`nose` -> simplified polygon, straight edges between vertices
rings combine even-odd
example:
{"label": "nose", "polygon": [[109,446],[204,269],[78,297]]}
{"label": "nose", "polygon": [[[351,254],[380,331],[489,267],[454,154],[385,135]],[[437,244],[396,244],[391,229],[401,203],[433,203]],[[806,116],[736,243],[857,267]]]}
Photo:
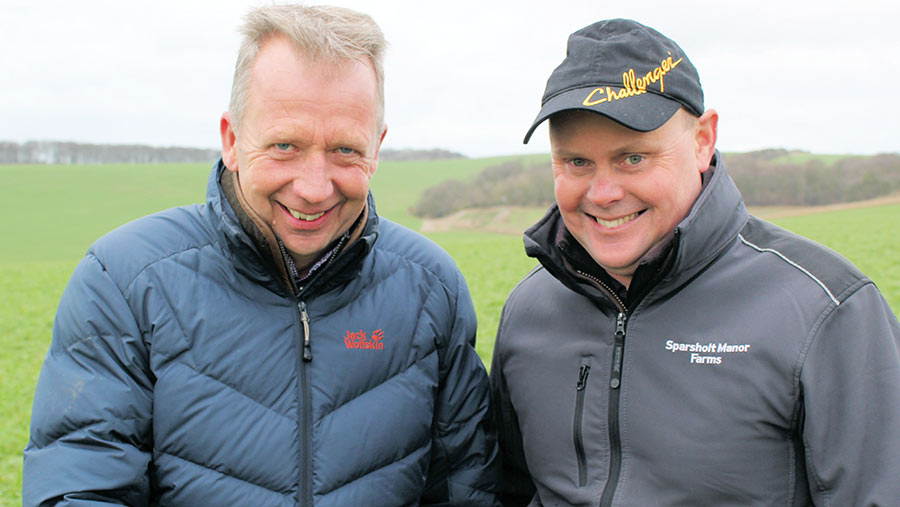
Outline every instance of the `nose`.
{"label": "nose", "polygon": [[292,188],[295,194],[307,202],[314,205],[324,202],[334,193],[334,187],[329,169],[324,153],[317,153],[313,152],[308,154],[297,164],[292,184]]}
{"label": "nose", "polygon": [[615,176],[613,171],[603,170],[598,170],[592,179],[586,197],[593,204],[600,207],[608,207],[623,199],[625,195],[625,191],[621,183]]}

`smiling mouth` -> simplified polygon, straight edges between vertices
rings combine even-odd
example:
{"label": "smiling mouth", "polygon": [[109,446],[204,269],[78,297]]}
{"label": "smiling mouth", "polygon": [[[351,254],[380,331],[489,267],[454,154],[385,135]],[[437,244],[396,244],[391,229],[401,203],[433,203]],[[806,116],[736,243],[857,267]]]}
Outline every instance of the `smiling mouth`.
{"label": "smiling mouth", "polygon": [[304,221],[312,221],[316,220],[324,215],[325,211],[312,214],[306,214],[290,208],[285,207],[286,210],[296,219]]}
{"label": "smiling mouth", "polygon": [[598,217],[593,217],[597,223],[603,227],[608,228],[614,228],[620,226],[637,218],[637,217],[644,212],[642,211],[631,214],[614,220],[605,220]]}

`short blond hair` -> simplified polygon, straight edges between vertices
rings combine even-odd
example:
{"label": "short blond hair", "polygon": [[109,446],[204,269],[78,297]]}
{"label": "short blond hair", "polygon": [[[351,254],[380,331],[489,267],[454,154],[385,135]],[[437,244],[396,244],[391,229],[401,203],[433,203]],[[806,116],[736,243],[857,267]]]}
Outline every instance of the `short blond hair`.
{"label": "short blond hair", "polygon": [[375,71],[377,109],[376,113],[377,129],[382,130],[384,118],[384,75],[383,62],[386,43],[382,31],[370,16],[343,7],[329,6],[271,5],[256,8],[248,12],[240,31],[243,36],[236,63],[229,106],[231,120],[236,130],[240,123],[247,103],[252,68],[260,49],[265,42],[274,36],[283,35],[290,39],[300,53],[317,62],[338,65],[347,60],[368,61]]}

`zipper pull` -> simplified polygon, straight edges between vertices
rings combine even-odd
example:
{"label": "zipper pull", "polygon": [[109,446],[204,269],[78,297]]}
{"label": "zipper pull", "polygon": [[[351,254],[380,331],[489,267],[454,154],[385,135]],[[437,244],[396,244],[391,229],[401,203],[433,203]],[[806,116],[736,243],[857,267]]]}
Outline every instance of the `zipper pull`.
{"label": "zipper pull", "polygon": [[301,301],[298,305],[301,317],[301,321],[303,326],[303,352],[302,357],[305,362],[312,361],[310,342],[309,318],[305,303]]}
{"label": "zipper pull", "polygon": [[620,387],[623,362],[624,343],[625,333],[625,322],[626,318],[625,314],[620,312],[617,317],[616,322],[615,342],[614,351],[612,377],[610,380],[610,388],[617,389]]}
{"label": "zipper pull", "polygon": [[586,387],[586,383],[590,370],[590,365],[581,365],[579,372],[579,376],[576,388],[577,391],[582,391]]}

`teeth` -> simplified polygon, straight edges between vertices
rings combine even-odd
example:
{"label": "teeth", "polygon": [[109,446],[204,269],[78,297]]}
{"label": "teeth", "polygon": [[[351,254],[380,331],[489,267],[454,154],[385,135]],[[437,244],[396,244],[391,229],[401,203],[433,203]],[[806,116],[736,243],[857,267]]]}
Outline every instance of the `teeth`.
{"label": "teeth", "polygon": [[307,214],[291,209],[289,211],[294,218],[301,220],[307,221],[311,221],[315,220],[324,215],[324,212],[321,212],[313,214]]}
{"label": "teeth", "polygon": [[605,220],[598,217],[594,217],[597,223],[602,226],[608,228],[613,228],[619,226],[632,220],[636,218],[639,214],[638,212],[625,216],[615,220]]}

